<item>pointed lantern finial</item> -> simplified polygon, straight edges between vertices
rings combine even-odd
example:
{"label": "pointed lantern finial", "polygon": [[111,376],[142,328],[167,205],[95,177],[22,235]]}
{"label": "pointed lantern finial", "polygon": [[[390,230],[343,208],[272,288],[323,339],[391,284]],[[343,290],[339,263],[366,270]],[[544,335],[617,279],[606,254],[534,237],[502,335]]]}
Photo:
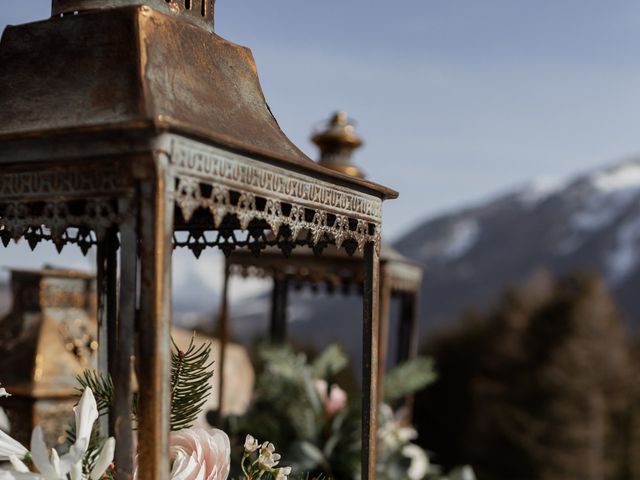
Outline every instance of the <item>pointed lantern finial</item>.
{"label": "pointed lantern finial", "polygon": [[327,168],[349,175],[361,178],[365,177],[364,172],[358,167],[353,164],[353,152],[363,145],[363,140],[357,135],[353,123],[344,112],[336,112],[327,123],[324,129],[316,133],[312,136],[312,140],[318,147],[320,151],[320,155],[319,164]]}

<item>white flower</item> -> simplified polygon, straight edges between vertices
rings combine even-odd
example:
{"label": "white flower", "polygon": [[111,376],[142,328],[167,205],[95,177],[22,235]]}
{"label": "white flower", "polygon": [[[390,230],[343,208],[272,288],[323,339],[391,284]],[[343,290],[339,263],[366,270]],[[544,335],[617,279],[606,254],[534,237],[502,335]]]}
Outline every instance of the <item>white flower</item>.
{"label": "white flower", "polygon": [[244,449],[246,453],[252,453],[256,451],[259,447],[260,445],[257,439],[250,435],[247,435],[244,445]]}
{"label": "white flower", "polygon": [[397,430],[397,435],[399,440],[404,443],[409,442],[416,439],[418,435],[417,431],[412,427],[399,427]]}
{"label": "white flower", "polygon": [[288,476],[290,475],[292,470],[291,467],[282,467],[284,468],[280,468],[276,471],[276,475],[275,480],[288,480]]}
{"label": "white flower", "polygon": [[378,437],[381,442],[384,449],[388,451],[400,451],[404,445],[417,438],[418,435],[416,429],[404,425],[400,418],[396,418],[390,406],[381,403],[379,412],[380,424],[378,432]]}
{"label": "white flower", "polygon": [[271,469],[276,466],[277,466],[281,458],[279,454],[275,453],[275,447],[272,443],[266,442],[261,446],[259,458],[258,461],[260,465],[266,469]]}
{"label": "white flower", "polygon": [[275,447],[273,443],[268,442],[264,442],[260,447],[261,453],[266,452],[273,454],[275,451]]}
{"label": "white flower", "polygon": [[28,450],[23,446],[4,432],[0,430],[0,461],[7,461],[13,456],[21,458],[28,454]]}
{"label": "white flower", "polygon": [[223,431],[214,429],[209,432],[200,428],[192,428],[170,433],[170,451],[173,464],[171,475],[172,480],[227,480],[230,469],[230,455],[231,451],[229,438]]}
{"label": "white flower", "polygon": [[11,433],[10,432],[11,427],[9,419],[4,410],[4,409],[0,408],[0,431],[3,431],[7,433]]}
{"label": "white flower", "polygon": [[409,459],[411,462],[407,472],[407,476],[409,480],[421,480],[429,473],[429,460],[425,451],[417,445],[410,444],[403,447],[402,454]]}
{"label": "white flower", "polygon": [[14,470],[2,469],[0,467],[0,480],[34,480],[37,478],[36,475],[30,472],[18,472]]}
{"label": "white flower", "polygon": [[0,398],[6,397],[10,397],[12,395],[8,393],[5,388],[0,388]]}
{"label": "white flower", "polygon": [[115,452],[115,439],[111,437],[106,441],[94,466],[90,473],[90,480],[98,480],[103,477],[104,473],[109,467],[113,461],[114,456]]}
{"label": "white flower", "polygon": [[[76,419],[76,441],[69,451],[60,458],[55,449],[49,450],[44,441],[44,434],[42,429],[39,425],[33,430],[31,440],[31,458],[39,473],[31,473],[22,460],[29,452],[15,440],[0,431],[0,460],[9,460],[13,467],[14,471],[1,471],[0,480],[65,480],[69,474],[73,480],[82,480],[82,461],[87,451],[93,426],[98,417],[97,405],[91,389],[86,388],[78,405],[74,410]],[[112,460],[115,442],[111,437],[105,444],[100,454],[95,467],[90,476],[91,480],[99,480]]]}

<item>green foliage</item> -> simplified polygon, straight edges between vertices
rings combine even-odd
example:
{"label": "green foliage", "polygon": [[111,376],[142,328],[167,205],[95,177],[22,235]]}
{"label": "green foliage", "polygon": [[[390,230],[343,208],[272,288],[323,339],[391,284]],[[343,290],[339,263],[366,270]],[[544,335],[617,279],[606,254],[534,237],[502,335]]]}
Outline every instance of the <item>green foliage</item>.
{"label": "green foliage", "polygon": [[[211,391],[210,380],[213,374],[210,342],[196,347],[193,337],[185,351],[181,350],[172,338],[171,373],[171,429],[175,431],[191,427],[200,413]],[[273,377],[284,380],[278,384],[271,385],[267,382],[262,383],[262,390],[266,398],[273,400],[283,393],[278,387],[289,386],[289,392],[311,396],[313,411],[319,415],[322,411],[322,405],[313,382],[313,372],[322,372],[331,375],[343,368],[346,363],[346,356],[338,349],[330,349],[312,365],[308,367],[303,357],[296,355],[291,351],[285,351],[278,349],[264,349],[262,358],[271,366]],[[80,385],[79,392],[89,387],[93,391],[100,416],[108,414],[114,395],[114,387],[111,376],[88,370],[76,377]],[[84,475],[89,475],[106,440],[100,436],[99,428],[94,428],[88,452],[83,464]],[[257,468],[253,465],[249,467],[250,474],[243,476],[244,480],[276,480],[280,467],[270,468]],[[313,425],[313,421],[301,410],[292,409],[290,418],[296,419],[298,428],[302,430]],[[323,475],[313,477],[308,474],[292,474],[287,477],[291,480],[328,480]],[[131,411],[134,422],[136,418],[138,396],[135,393]],[[68,441],[73,442],[75,438],[75,433],[72,427],[68,432]],[[112,473],[109,469],[105,474],[105,480],[112,480]]]}
{"label": "green foliage", "polygon": [[338,345],[332,345],[327,348],[312,362],[311,367],[315,377],[321,379],[328,379],[334,377],[348,366],[349,362],[348,356],[342,350]]}
{"label": "green foliage", "polygon": [[418,357],[393,368],[385,375],[384,390],[384,401],[391,404],[423,389],[434,382],[437,378],[433,360],[425,357]]}
{"label": "green foliage", "polygon": [[[200,413],[211,391],[211,386],[209,382],[213,374],[213,363],[210,359],[211,355],[211,343],[206,343],[196,347],[193,337],[186,350],[182,351],[172,339],[171,366],[171,427],[173,431],[191,427]],[[87,370],[76,378],[81,386],[78,390],[81,392],[88,387],[92,389],[101,416],[107,414],[113,402],[114,390],[113,382],[111,376],[95,371]],[[137,409],[137,394],[134,394],[132,413],[135,421]]]}
{"label": "green foliage", "polygon": [[[332,408],[332,391],[339,398],[346,394],[332,382],[348,364],[348,358],[338,346],[331,346],[311,361],[305,355],[294,352],[290,347],[263,346],[257,350],[260,366],[256,381],[253,406],[245,416],[229,419],[229,430],[238,438],[243,438],[247,433],[272,441],[282,453],[284,464],[290,465],[297,471],[307,471],[320,478],[347,480],[361,479],[361,394],[353,393],[345,405],[338,401],[336,409]],[[381,418],[381,441],[386,447],[380,453],[377,480],[394,480],[418,477],[408,477],[408,468],[413,462],[402,450],[408,446],[422,455],[430,480],[440,479],[435,468],[429,466],[426,454],[410,442],[416,432],[395,415],[385,404]],[[393,370],[387,385],[389,399],[396,400],[410,394],[432,382],[435,377],[432,361],[422,358],[400,366]],[[236,463],[240,463],[242,452],[235,452]]]}
{"label": "green foliage", "polygon": [[[209,382],[213,374],[213,363],[210,359],[211,353],[211,343],[196,346],[192,337],[186,351],[182,351],[172,339],[171,366],[171,429],[175,431],[191,427],[200,413],[211,390]],[[114,398],[114,386],[111,376],[92,370],[86,370],[76,378],[81,387],[77,389],[80,394],[87,388],[92,389],[100,416],[107,415]],[[92,434],[88,452],[83,462],[83,471],[86,476],[92,469],[106,440],[98,428],[94,428]],[[131,408],[131,414],[135,424],[137,413],[138,396],[135,392]],[[75,441],[75,427],[70,427],[67,432],[67,442],[71,444]],[[107,472],[106,476],[108,480],[111,473]]]}
{"label": "green foliage", "polygon": [[191,427],[200,413],[211,391],[210,380],[213,374],[213,361],[209,360],[211,353],[211,343],[206,343],[196,347],[193,338],[185,351],[180,350],[172,339],[171,386],[171,427],[173,431]]}
{"label": "green foliage", "polygon": [[262,346],[257,350],[262,369],[257,378],[252,409],[245,416],[229,419],[230,432],[241,439],[248,433],[273,442],[282,454],[284,463],[293,467],[295,471],[310,471],[312,476],[324,475],[328,477],[342,479],[359,478],[353,473],[358,471],[360,463],[360,430],[358,401],[350,408],[329,416],[326,411],[317,382],[321,379],[320,374],[332,377],[341,371],[348,363],[345,354],[337,347],[331,347],[310,363],[305,355],[296,353],[289,347]]}
{"label": "green foliage", "polygon": [[113,382],[110,376],[101,374],[100,372],[93,370],[86,370],[76,378],[81,387],[78,389],[80,393],[87,388],[91,389],[94,395],[99,413],[101,416],[108,413],[114,393],[114,389]]}

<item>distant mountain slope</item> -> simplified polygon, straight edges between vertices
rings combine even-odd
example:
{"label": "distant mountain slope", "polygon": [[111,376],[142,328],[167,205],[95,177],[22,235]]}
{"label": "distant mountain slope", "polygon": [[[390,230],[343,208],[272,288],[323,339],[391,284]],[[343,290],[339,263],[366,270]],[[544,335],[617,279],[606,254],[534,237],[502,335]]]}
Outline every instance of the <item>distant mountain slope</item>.
{"label": "distant mountain slope", "polygon": [[595,171],[553,188],[530,185],[488,202],[430,220],[419,226],[395,244],[402,253],[427,266],[422,299],[422,326],[427,330],[455,320],[464,309],[486,305],[507,286],[525,279],[542,268],[556,273],[574,271],[593,271],[601,273],[614,293],[630,325],[640,323],[640,158]]}

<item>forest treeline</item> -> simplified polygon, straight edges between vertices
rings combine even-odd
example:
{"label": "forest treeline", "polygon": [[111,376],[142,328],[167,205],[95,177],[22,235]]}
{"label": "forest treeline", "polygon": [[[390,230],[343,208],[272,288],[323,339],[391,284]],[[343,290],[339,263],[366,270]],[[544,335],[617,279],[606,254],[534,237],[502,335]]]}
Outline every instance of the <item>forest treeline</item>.
{"label": "forest treeline", "polygon": [[469,312],[457,329],[433,336],[424,344],[424,352],[434,357],[439,380],[416,398],[415,416],[423,444],[433,455],[434,460],[446,466],[470,463],[481,480],[640,480],[640,342],[627,332],[622,318],[603,282],[594,275],[575,275],[557,280],[541,272],[520,288],[507,290],[493,308],[483,312]]}

